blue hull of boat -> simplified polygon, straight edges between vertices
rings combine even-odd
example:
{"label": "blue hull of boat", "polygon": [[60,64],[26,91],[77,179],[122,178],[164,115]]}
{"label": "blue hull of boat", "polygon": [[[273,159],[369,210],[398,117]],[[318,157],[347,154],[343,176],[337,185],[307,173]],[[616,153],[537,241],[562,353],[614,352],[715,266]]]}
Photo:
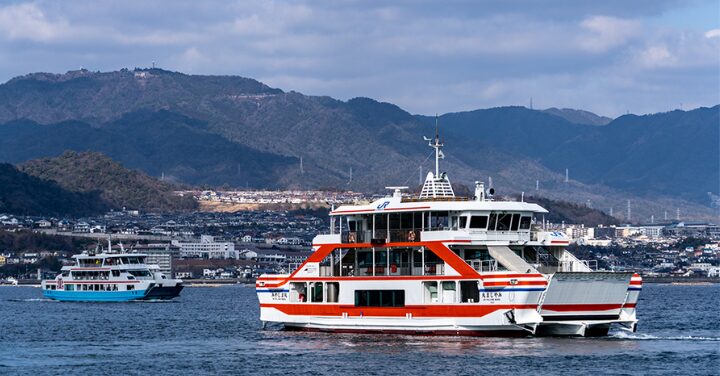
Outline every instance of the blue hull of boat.
{"label": "blue hull of boat", "polygon": [[53,290],[43,290],[43,293],[46,298],[62,301],[93,302],[115,302],[137,300],[145,298],[149,291],[149,290],[116,291],[105,292],[103,291],[75,291]]}

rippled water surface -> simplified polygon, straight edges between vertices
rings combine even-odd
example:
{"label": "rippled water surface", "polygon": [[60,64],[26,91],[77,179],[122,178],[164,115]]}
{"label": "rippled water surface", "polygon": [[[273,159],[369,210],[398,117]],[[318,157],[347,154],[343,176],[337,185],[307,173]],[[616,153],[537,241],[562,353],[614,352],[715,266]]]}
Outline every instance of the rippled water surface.
{"label": "rippled water surface", "polygon": [[667,374],[720,375],[720,285],[700,286],[645,285],[639,301],[640,324],[638,333],[615,332],[608,338],[472,338],[334,334],[287,332],[273,328],[261,330],[253,287],[229,286],[210,288],[186,288],[177,300],[169,302],[93,303],[66,303],[43,300],[40,289],[28,287],[0,287],[0,375],[103,375],[107,374],[146,375],[236,374],[261,376],[270,375],[362,374],[367,375],[484,375],[532,373],[538,374]]}

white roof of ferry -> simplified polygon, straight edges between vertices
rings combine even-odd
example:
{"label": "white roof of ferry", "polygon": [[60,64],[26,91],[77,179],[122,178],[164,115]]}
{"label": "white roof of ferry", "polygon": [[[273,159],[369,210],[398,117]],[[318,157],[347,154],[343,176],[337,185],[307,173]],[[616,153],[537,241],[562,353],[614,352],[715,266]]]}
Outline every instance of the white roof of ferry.
{"label": "white roof of ferry", "polygon": [[403,202],[400,197],[385,197],[365,205],[343,205],[331,211],[330,215],[341,215],[364,214],[395,212],[436,211],[502,211],[523,212],[548,213],[548,211],[539,205],[533,203],[510,201],[498,201],[452,200],[444,201],[428,199],[426,200],[419,200],[415,199]]}
{"label": "white roof of ferry", "polygon": [[78,259],[93,259],[102,258],[133,257],[147,257],[147,254],[135,253],[108,253],[102,252],[104,253],[93,254],[89,254],[83,253],[74,255],[71,257]]}

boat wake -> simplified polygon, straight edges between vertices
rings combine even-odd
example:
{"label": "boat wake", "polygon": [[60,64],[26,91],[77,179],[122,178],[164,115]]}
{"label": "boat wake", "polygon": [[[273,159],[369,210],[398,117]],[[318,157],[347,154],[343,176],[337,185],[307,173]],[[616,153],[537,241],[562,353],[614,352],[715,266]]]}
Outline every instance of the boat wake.
{"label": "boat wake", "polygon": [[647,334],[638,333],[620,332],[611,333],[607,338],[609,339],[632,340],[653,340],[676,341],[716,341],[720,342],[720,337],[689,336],[659,336]]}
{"label": "boat wake", "polygon": [[52,299],[42,298],[28,298],[24,299],[7,299],[7,301],[14,302],[54,302],[56,301]]}

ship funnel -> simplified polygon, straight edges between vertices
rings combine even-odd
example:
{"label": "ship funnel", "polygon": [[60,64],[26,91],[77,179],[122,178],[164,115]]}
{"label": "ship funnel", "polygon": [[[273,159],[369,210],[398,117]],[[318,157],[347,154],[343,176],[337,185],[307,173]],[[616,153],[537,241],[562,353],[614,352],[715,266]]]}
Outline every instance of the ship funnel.
{"label": "ship funnel", "polygon": [[495,189],[491,187],[486,190],[486,196],[487,198],[491,198],[493,197],[495,193]]}

